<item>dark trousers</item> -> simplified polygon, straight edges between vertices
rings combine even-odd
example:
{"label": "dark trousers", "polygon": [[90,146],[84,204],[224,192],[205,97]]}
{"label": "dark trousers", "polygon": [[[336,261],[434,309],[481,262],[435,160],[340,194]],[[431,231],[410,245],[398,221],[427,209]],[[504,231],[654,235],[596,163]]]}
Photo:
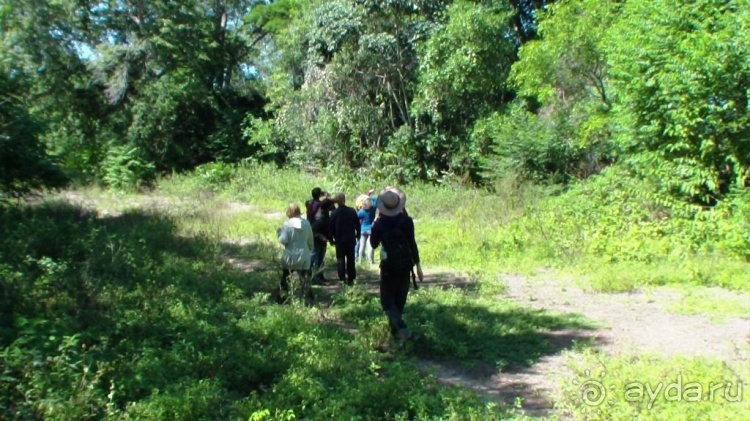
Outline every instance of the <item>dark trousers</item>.
{"label": "dark trousers", "polygon": [[355,278],[356,278],[355,257],[355,242],[342,244],[336,243],[337,272],[339,280],[346,280],[347,284],[352,285]]}
{"label": "dark trousers", "polygon": [[[323,267],[323,264],[327,249],[327,243],[321,240],[315,239],[311,259],[311,267],[312,273],[316,273],[319,269]],[[322,271],[314,276],[314,278],[322,281],[324,279]]]}
{"label": "dark trousers", "polygon": [[410,287],[410,271],[392,271],[381,266],[380,277],[380,298],[381,306],[388,318],[391,333],[395,336],[399,333],[399,329],[407,327],[402,317],[408,294]]}

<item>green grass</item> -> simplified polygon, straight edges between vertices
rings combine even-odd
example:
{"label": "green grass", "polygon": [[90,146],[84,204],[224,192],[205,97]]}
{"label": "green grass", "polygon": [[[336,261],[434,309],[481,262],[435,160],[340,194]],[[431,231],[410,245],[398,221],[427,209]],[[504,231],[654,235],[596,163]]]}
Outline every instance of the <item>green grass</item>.
{"label": "green grass", "polygon": [[[665,218],[672,210],[648,201],[649,187],[630,179],[615,167],[601,176],[572,187],[567,192],[551,194],[543,188],[501,180],[493,192],[456,185],[412,184],[404,187],[408,197],[407,209],[415,219],[420,250],[424,260],[436,266],[458,270],[510,271],[528,273],[541,266],[553,268],[568,274],[587,277],[589,289],[605,291],[630,291],[646,285],[694,284],[744,290],[749,288],[744,275],[750,268],[750,227],[745,221],[750,218],[742,195],[712,211],[680,217]],[[157,193],[175,197],[209,197],[232,201],[251,206],[265,213],[282,212],[288,202],[302,203],[309,198],[311,187],[318,186],[333,192],[344,191],[350,199],[371,188],[379,190],[386,182],[364,182],[353,177],[345,179],[329,178],[265,166],[250,165],[227,171],[219,178],[205,175],[210,170],[198,171],[197,175],[180,175],[161,180]],[[265,232],[269,221],[246,221],[251,227],[237,227],[236,232]]]}
{"label": "green grass", "polygon": [[[499,272],[532,274],[542,266],[555,273],[586,275],[582,282],[595,291],[624,291],[670,285],[685,295],[672,305],[674,311],[732,317],[747,310],[742,301],[704,294],[706,285],[747,290],[743,213],[723,211],[693,221],[657,218],[646,207],[624,200],[613,176],[552,196],[535,187],[486,191],[456,186],[406,185],[409,213],[414,217],[423,265],[433,279],[450,285],[458,274],[471,281],[452,288],[425,288],[411,295],[405,316],[416,337],[403,349],[394,349],[377,298],[360,286],[341,292],[316,309],[271,304],[270,294],[278,280],[276,228],[284,221],[281,214],[288,202],[304,203],[315,185],[353,197],[359,192],[383,187],[351,179],[329,179],[263,166],[231,167],[211,164],[193,173],[164,178],[149,195],[86,189],[78,191],[96,210],[54,201],[32,206],[5,204],[0,210],[0,305],[0,345],[3,349],[0,382],[0,409],[8,419],[125,419],[519,419],[512,405],[487,404],[471,391],[441,384],[436,378],[419,370],[418,358],[489,372],[521,369],[567,349],[552,338],[559,329],[592,329],[592,323],[576,313],[561,314],[525,309],[503,298]],[[650,357],[606,357],[592,353],[580,361],[603,367],[574,366],[578,374],[605,375],[618,387],[630,378],[659,381],[684,373],[693,381],[748,378],[745,372],[733,374],[714,361],[661,360]],[[619,396],[601,419],[670,419],[710,412],[714,419],[743,418],[748,405],[674,404],[645,408],[641,403],[620,403]],[[580,420],[592,415],[572,399],[560,403]],[[368,270],[362,277],[374,281],[376,270]]]}
{"label": "green grass", "polygon": [[[408,348],[415,356],[432,360],[449,360],[454,363],[469,365],[479,364],[497,369],[516,368],[532,365],[541,357],[560,351],[551,340],[555,331],[567,329],[589,329],[593,326],[578,314],[559,314],[522,308],[510,301],[502,300],[490,289],[475,290],[453,287],[443,290],[438,288],[422,289],[410,295],[409,304],[404,317],[415,335]],[[334,313],[347,324],[376,333],[381,340],[385,340],[386,323],[382,316],[377,297],[349,292],[347,299],[340,298],[335,300]]]}
{"label": "green grass", "polygon": [[[55,202],[27,207],[5,207],[0,214],[0,224],[6,237],[0,249],[2,279],[3,327],[3,375],[0,379],[0,406],[7,419],[246,419],[265,415],[314,419],[513,419],[512,408],[486,404],[470,391],[440,385],[435,378],[421,374],[413,360],[417,351],[383,351],[388,343],[383,316],[369,293],[359,296],[369,304],[369,316],[358,321],[367,327],[353,336],[321,318],[321,310],[271,304],[269,295],[279,274],[272,261],[280,249],[272,235],[264,234],[281,222],[258,214],[217,210],[218,199],[199,194],[183,200],[184,206],[143,208],[122,196],[104,197],[107,213]],[[265,263],[243,271],[226,262],[228,258]],[[529,336],[551,329],[549,320],[527,328]],[[534,358],[546,352],[539,338],[526,359]],[[468,358],[486,359],[495,355],[479,349],[464,355]],[[356,305],[346,295],[333,306],[337,309]],[[510,348],[513,353],[525,356],[525,347]],[[465,314],[465,321],[478,316]]]}
{"label": "green grass", "polygon": [[573,354],[569,361],[574,375],[561,381],[562,393],[560,407],[576,419],[595,420],[695,420],[699,419],[722,420],[745,419],[750,411],[750,403],[744,383],[750,374],[745,366],[732,368],[720,362],[706,359],[667,358],[643,354],[637,356],[607,357],[593,351],[588,351],[581,354]]}
{"label": "green grass", "polygon": [[690,288],[684,287],[680,289],[681,297],[670,304],[669,309],[676,313],[689,315],[706,314],[715,322],[721,323],[728,318],[737,317],[743,317],[750,314],[750,298],[745,293],[740,296],[736,293],[730,296],[722,291],[718,291],[714,288],[707,288],[698,286]]}

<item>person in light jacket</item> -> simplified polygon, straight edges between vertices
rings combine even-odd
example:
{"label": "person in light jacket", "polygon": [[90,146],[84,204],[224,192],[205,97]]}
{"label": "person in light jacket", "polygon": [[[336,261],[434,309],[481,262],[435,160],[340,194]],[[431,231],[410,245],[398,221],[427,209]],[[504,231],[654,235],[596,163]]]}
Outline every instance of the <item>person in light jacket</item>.
{"label": "person in light jacket", "polygon": [[312,305],[313,296],[310,283],[310,275],[311,257],[314,244],[313,234],[310,222],[302,218],[300,206],[294,202],[287,206],[286,213],[288,219],[278,231],[279,242],[285,247],[282,256],[282,276],[280,284],[280,295],[289,293],[289,278],[292,271],[296,272],[300,281],[300,289],[303,294],[307,305]]}

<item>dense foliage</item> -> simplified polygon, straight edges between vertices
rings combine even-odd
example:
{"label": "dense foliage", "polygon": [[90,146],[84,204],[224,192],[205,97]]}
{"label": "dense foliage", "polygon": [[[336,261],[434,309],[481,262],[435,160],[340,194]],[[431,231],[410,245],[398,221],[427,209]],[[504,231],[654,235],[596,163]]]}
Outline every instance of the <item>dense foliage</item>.
{"label": "dense foliage", "polygon": [[527,180],[567,184],[592,176],[611,164],[624,165],[631,175],[662,184],[658,200],[714,205],[733,189],[748,185],[748,50],[743,33],[750,21],[747,0],[638,2],[571,0],[553,2],[524,0],[314,1],[190,1],[184,2],[55,2],[39,7],[34,1],[4,2],[1,10],[3,83],[28,87],[13,105],[28,123],[4,128],[6,143],[28,143],[27,138],[38,139],[59,163],[67,176],[80,181],[97,181],[119,187],[139,185],[166,171],[190,169],[207,162],[272,161],[280,165],[379,177],[395,175],[398,181],[457,179],[485,183],[513,174]]}
{"label": "dense foliage", "polygon": [[12,194],[22,194],[46,186],[60,186],[65,183],[66,177],[51,161],[43,144],[39,138],[40,128],[29,115],[22,98],[23,87],[16,81],[0,73],[0,91],[4,92],[4,96],[0,101],[0,198],[3,192]]}
{"label": "dense foliage", "polygon": [[744,1],[696,1],[682,2],[657,1],[645,3],[629,3],[623,8],[622,17],[615,24],[610,42],[613,84],[620,97],[623,108],[634,128],[620,143],[638,172],[654,179],[665,180],[666,187],[705,203],[714,203],[734,188],[749,186],[748,171],[750,147],[747,141],[750,131],[748,105],[750,65],[747,40],[736,35],[750,24],[749,3]]}

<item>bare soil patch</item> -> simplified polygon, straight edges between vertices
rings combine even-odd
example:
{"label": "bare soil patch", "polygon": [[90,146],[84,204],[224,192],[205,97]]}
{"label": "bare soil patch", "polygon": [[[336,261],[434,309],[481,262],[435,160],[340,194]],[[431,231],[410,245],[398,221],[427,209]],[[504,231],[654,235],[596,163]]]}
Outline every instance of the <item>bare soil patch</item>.
{"label": "bare soil patch", "polygon": [[269,212],[261,212],[257,206],[251,204],[236,202],[227,202],[223,205],[225,210],[230,213],[253,213],[262,215],[264,218],[274,220],[283,220],[286,218],[283,212],[279,211]]}
{"label": "bare soil patch", "polygon": [[[633,355],[645,353],[663,356],[706,357],[721,360],[730,365],[747,364],[750,359],[748,344],[750,340],[750,317],[730,317],[719,323],[705,315],[685,315],[672,313],[664,305],[679,298],[677,292],[666,289],[658,289],[648,293],[640,292],[617,294],[587,292],[576,286],[572,280],[547,279],[532,279],[515,275],[502,275],[508,291],[499,298],[509,298],[528,308],[563,313],[577,313],[598,324],[599,328],[592,330],[571,329],[554,333],[561,342],[555,346],[561,352],[543,357],[530,367],[500,372],[490,367],[484,372],[469,372],[450,365],[425,362],[424,366],[431,371],[443,382],[471,388],[486,398],[512,404],[518,396],[522,402],[521,410],[528,416],[567,418],[564,414],[555,411],[555,399],[561,395],[557,385],[571,373],[566,364],[569,353],[563,351],[575,349],[575,342],[583,340],[608,355]],[[727,295],[725,290],[717,290],[717,296]]]}
{"label": "bare soil patch", "polygon": [[105,200],[101,196],[85,194],[85,192],[70,190],[66,190],[51,196],[89,210],[96,211],[99,216],[104,217],[115,217],[121,215],[124,209],[135,209],[152,210],[167,213],[172,209],[187,206],[187,201],[170,198],[154,194],[144,194],[123,196],[109,195]]}
{"label": "bare soil patch", "polygon": [[564,312],[577,312],[592,320],[601,324],[601,328],[594,332],[593,338],[601,350],[609,354],[646,352],[663,356],[708,357],[732,363],[746,360],[748,356],[741,352],[742,345],[747,343],[750,332],[750,316],[726,318],[723,322],[718,322],[705,315],[693,315],[675,314],[667,309],[666,304],[679,299],[679,293],[665,288],[656,289],[648,293],[642,291],[616,294],[584,292],[572,282],[552,279],[529,279],[507,274],[504,279],[508,286],[507,297],[532,308]]}

